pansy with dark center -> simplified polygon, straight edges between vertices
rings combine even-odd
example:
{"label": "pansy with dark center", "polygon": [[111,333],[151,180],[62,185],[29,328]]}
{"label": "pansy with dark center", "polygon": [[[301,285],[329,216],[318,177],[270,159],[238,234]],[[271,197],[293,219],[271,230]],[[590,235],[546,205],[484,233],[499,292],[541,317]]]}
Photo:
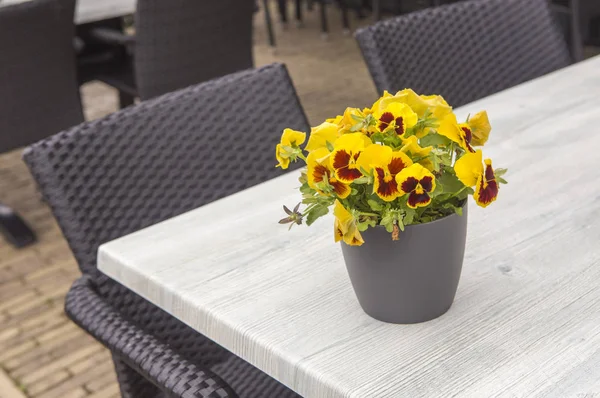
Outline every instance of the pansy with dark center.
{"label": "pansy with dark center", "polygon": [[[477,150],[476,152],[463,155],[460,159],[456,161],[454,168],[457,178],[466,186],[471,187],[475,187],[475,191],[473,196],[477,204],[482,207],[486,207],[494,201],[495,201],[498,195],[499,187],[490,159],[486,159],[485,162],[482,161],[482,150]],[[485,163],[485,168],[482,164]]]}
{"label": "pansy with dark center", "polygon": [[376,144],[372,144],[363,151],[358,161],[359,167],[368,173],[373,175],[373,192],[382,199],[389,202],[397,198],[400,194],[395,176],[404,169],[412,164],[410,157],[405,153],[400,151],[393,151],[390,147]]}
{"label": "pansy with dark center", "polygon": [[402,195],[408,194],[407,203],[410,208],[414,208],[426,206],[431,202],[431,193],[435,188],[435,177],[431,172],[419,164],[414,164],[398,174],[396,178]]}
{"label": "pansy with dark center", "polygon": [[475,152],[475,151],[471,145],[472,138],[473,136],[470,127],[466,126],[461,126],[461,129],[463,133],[463,138],[466,146],[469,152]]}
{"label": "pansy with dark center", "polygon": [[396,134],[400,136],[405,133],[405,128],[403,118],[404,117],[400,116],[395,118],[391,112],[384,112],[379,119],[379,127],[378,125],[380,131],[385,131],[394,120],[395,122],[394,127]]}
{"label": "pansy with dark center", "polygon": [[475,151],[471,145],[471,141],[473,136],[471,128],[466,124],[459,125],[454,114],[449,114],[441,121],[437,129],[437,133],[446,137],[457,144],[466,152],[474,153]]}
{"label": "pansy with dark center", "polygon": [[499,186],[494,173],[490,159],[485,159],[485,172],[479,177],[474,197],[476,201],[480,206],[485,207],[495,201],[498,195],[499,190]]}
{"label": "pansy with dark center", "polygon": [[383,132],[392,127],[398,136],[403,136],[408,128],[413,127],[418,121],[418,116],[408,105],[401,103],[390,103],[381,113],[375,114],[379,124],[377,124],[379,131]]}
{"label": "pansy with dark center", "polygon": [[336,179],[343,183],[348,184],[361,177],[362,173],[357,163],[357,161],[365,147],[371,143],[370,139],[365,135],[361,133],[343,134],[336,142],[334,149],[330,157],[331,161],[331,167],[334,171]]}
{"label": "pansy with dark center", "polygon": [[325,148],[320,148],[310,153],[307,159],[307,181],[310,187],[322,194],[327,194],[328,192],[323,191],[321,186],[323,182],[327,182],[337,196],[342,199],[347,197],[351,192],[350,186],[338,180],[335,176],[334,170],[331,168],[329,160],[330,152]]}

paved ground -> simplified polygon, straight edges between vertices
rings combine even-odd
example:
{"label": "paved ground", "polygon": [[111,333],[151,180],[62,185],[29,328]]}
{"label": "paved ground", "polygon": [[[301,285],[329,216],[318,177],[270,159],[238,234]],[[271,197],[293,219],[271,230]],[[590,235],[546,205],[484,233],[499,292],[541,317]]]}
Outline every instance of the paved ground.
{"label": "paved ground", "polygon": [[[48,208],[41,200],[27,169],[21,160],[21,149],[0,156],[0,201],[18,210],[38,234],[40,242],[23,250],[15,250],[0,238],[0,398],[32,397],[37,398],[111,398],[119,395],[114,373],[109,353],[68,320],[63,313],[64,297],[70,285],[81,274]],[[262,15],[257,15],[256,21],[255,54],[257,66],[276,61],[287,63],[309,117],[315,123],[342,111],[347,104],[366,105],[374,100],[375,92],[353,38],[342,34],[339,14],[332,12],[330,16],[331,30],[329,41],[323,41],[320,36],[316,15],[307,14],[306,27],[299,29],[292,23],[286,32],[277,26],[278,51],[275,55],[267,45]],[[97,82],[83,87],[83,98],[87,119],[93,119],[116,111],[116,92]]]}
{"label": "paved ground", "polygon": [[[17,150],[0,156],[0,201],[18,210],[36,231],[40,242],[24,250],[15,250],[0,238],[0,398],[20,398],[24,396],[38,398],[109,398],[118,396],[118,389],[109,353],[66,319],[63,313],[64,296],[70,285],[80,275],[76,264],[47,206],[41,201],[34,184],[25,166],[20,159],[21,151]],[[292,23],[286,32],[277,26],[279,48],[275,55],[267,45],[262,15],[257,16],[255,45],[256,64],[261,65],[276,61],[287,64],[309,118],[314,125],[342,111],[347,105],[362,106],[372,103],[375,98],[375,91],[353,38],[342,34],[339,15],[334,11],[330,12],[331,32],[330,41],[323,41],[320,36],[316,14],[307,14],[306,26],[300,30]],[[83,87],[83,97],[87,119],[95,119],[116,110],[116,92],[97,82]]]}

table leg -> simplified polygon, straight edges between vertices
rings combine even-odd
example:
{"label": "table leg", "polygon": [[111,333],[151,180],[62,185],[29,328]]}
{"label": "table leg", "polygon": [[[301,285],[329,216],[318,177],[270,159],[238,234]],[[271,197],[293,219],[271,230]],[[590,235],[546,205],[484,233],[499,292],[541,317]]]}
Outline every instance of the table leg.
{"label": "table leg", "polygon": [[348,7],[346,1],[347,0],[338,0],[338,3],[341,10],[342,16],[342,20],[344,32],[344,34],[349,34],[350,30],[348,12]]}
{"label": "table leg", "polygon": [[5,239],[17,248],[23,247],[31,244],[36,241],[36,236],[29,226],[10,208],[0,203],[0,231],[5,237]]}
{"label": "table leg", "polygon": [[329,30],[328,28],[328,24],[326,10],[326,1],[324,0],[320,0],[319,3],[320,8],[321,24],[322,34],[323,38],[327,39]]}
{"label": "table leg", "polygon": [[380,0],[373,0],[373,15],[374,19],[376,22],[381,20],[381,5]]}
{"label": "table leg", "polygon": [[270,46],[274,48],[276,47],[276,42],[273,28],[269,5],[268,6],[269,1],[268,0],[264,0],[262,1],[264,10],[267,29],[268,34],[268,38]]}
{"label": "table leg", "polygon": [[295,4],[295,8],[297,25],[300,26],[301,26],[303,21],[302,14],[302,0],[296,0]]}
{"label": "table leg", "polygon": [[287,24],[288,20],[287,15],[287,0],[278,0],[278,9],[280,16],[280,20],[283,24]]}
{"label": "table leg", "polygon": [[134,104],[135,100],[134,96],[133,96],[122,91],[119,91],[119,103],[120,109],[123,109],[129,106]]}
{"label": "table leg", "polygon": [[572,52],[573,61],[578,62],[583,59],[583,41],[581,33],[580,22],[580,0],[570,0],[571,11],[570,20],[571,18],[570,28],[571,32],[570,37]]}

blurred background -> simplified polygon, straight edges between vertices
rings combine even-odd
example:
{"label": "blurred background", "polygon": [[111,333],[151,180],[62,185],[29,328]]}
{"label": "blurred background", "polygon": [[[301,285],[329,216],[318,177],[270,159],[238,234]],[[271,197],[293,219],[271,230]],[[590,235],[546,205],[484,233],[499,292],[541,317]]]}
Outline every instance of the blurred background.
{"label": "blurred background", "polygon": [[[455,2],[436,0],[386,0],[256,1],[244,5],[242,0],[229,1],[113,0],[0,0],[0,224],[5,234],[0,235],[0,397],[5,398],[108,398],[120,396],[110,352],[68,320],[63,312],[64,297],[72,283],[81,273],[51,212],[21,158],[23,147],[83,121],[101,118],[130,105],[181,88],[240,70],[280,62],[286,64],[311,126],[343,112],[346,106],[371,106],[387,78],[377,81],[375,61],[364,61],[370,49],[364,40],[360,47],[353,33],[361,28]],[[553,22],[574,63],[600,54],[600,0],[558,0],[549,2]],[[530,39],[508,21],[519,16],[499,11],[496,20],[507,18],[508,41],[517,48]],[[544,62],[536,56],[549,49],[534,47],[520,58],[531,58],[534,66]],[[433,28],[430,36],[422,35],[424,43],[433,47],[444,33]],[[394,33],[393,45],[403,47],[415,45],[401,41],[406,32]],[[539,29],[533,38],[544,44],[547,32]],[[26,224],[15,222],[17,213]],[[400,85],[414,86],[410,79]]]}

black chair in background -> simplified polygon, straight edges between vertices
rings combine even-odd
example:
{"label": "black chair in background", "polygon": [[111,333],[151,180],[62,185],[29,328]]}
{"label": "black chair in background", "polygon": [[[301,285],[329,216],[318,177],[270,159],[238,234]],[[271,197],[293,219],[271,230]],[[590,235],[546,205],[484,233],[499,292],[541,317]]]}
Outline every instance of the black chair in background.
{"label": "black chair in background", "polygon": [[567,45],[550,12],[547,0],[472,0],[423,10],[381,22],[357,32],[356,37],[379,94],[385,90],[393,92],[409,87],[422,94],[442,94],[453,107],[462,105],[567,66],[572,62]]}
{"label": "black chair in background", "polygon": [[569,45],[571,55],[574,61],[578,62],[583,59],[583,39],[581,21],[581,4],[580,0],[551,0],[550,5],[555,18],[563,33],[563,34]]}
{"label": "black chair in background", "polygon": [[[83,118],[76,76],[73,20],[75,0],[34,0],[26,2],[0,7],[0,154],[40,140],[71,126],[81,123]],[[24,246],[35,241],[35,234],[9,207],[0,204],[0,228],[9,242],[18,247]]]}
{"label": "black chair in background", "polygon": [[127,49],[131,56],[124,57],[124,61],[108,67],[98,73],[95,78],[117,88],[120,93],[121,107],[130,105],[135,97],[144,100],[191,85],[248,68],[253,67],[252,42],[252,22],[256,4],[251,1],[228,0],[210,1],[182,0],[138,0],[135,16],[135,36],[125,35],[120,31],[100,27],[91,31],[91,39],[103,43],[109,43]]}
{"label": "black chair in background", "polygon": [[279,175],[283,172],[274,167],[274,149],[284,128],[289,127],[308,132],[309,126],[285,66],[275,64],[258,69],[241,72],[149,100],[96,121],[76,127],[29,147],[24,154],[24,158],[46,198],[84,274],[67,296],[66,311],[75,322],[112,350],[123,397],[156,397],[160,396],[282,398],[298,396],[276,381],[96,270],[97,249],[101,244],[211,202]]}
{"label": "black chair in background", "polygon": [[[319,7],[321,26],[321,31],[324,37],[326,38],[329,32],[329,25],[327,15],[327,8],[329,1],[327,0],[311,0],[307,1],[299,0],[294,0],[295,19],[296,19],[298,25],[302,25],[303,21],[303,13],[302,8],[306,5],[309,9],[313,10],[313,3],[318,3]],[[333,2],[340,8],[342,19],[342,25],[345,33],[350,33],[350,25],[348,13],[349,6],[348,5],[348,0],[334,0]],[[288,23],[288,0],[278,0],[278,8],[281,22],[285,25]]]}

